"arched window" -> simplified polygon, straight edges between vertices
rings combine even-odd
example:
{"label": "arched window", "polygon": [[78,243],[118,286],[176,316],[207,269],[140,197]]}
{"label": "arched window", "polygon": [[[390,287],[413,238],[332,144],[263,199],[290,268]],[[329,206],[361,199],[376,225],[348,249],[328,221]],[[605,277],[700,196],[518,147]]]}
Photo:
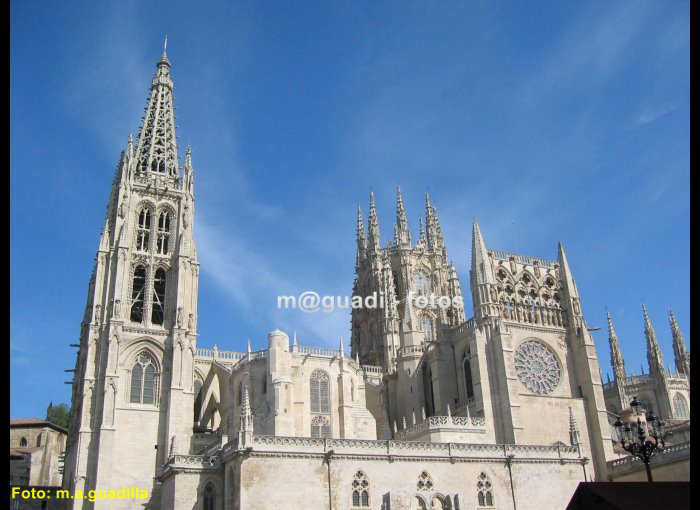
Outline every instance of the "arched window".
{"label": "arched window", "polygon": [[467,399],[470,399],[474,397],[474,393],[472,376],[471,369],[470,361],[466,356],[463,361],[463,368],[465,380],[466,392]]}
{"label": "arched window", "polygon": [[198,424],[201,413],[202,401],[202,383],[199,379],[195,379],[193,387],[194,393],[194,421],[195,425]]}
{"label": "arched window", "polygon": [[352,504],[353,508],[364,508],[369,507],[369,493],[370,487],[367,475],[362,470],[358,470],[355,475],[352,484]]}
{"label": "arched window", "polygon": [[422,364],[423,388],[425,404],[425,408],[427,416],[432,416],[435,414],[434,401],[435,403],[434,397],[432,375],[431,369],[427,363]]}
{"label": "arched window", "polygon": [[156,246],[158,254],[167,255],[169,248],[170,222],[170,217],[168,211],[163,211],[158,215],[157,236]]}
{"label": "arched window", "polygon": [[493,490],[491,481],[490,480],[486,473],[482,472],[479,476],[477,484],[477,488],[478,504],[481,507],[490,507],[494,506]]}
{"label": "arched window", "polygon": [[433,323],[431,319],[427,317],[423,317],[421,321],[421,328],[424,333],[424,337],[425,341],[430,341],[434,340],[434,336]]}
{"label": "arched window", "polygon": [[210,481],[205,487],[203,495],[203,510],[215,510],[216,506],[216,491],[214,486]]}
{"label": "arched window", "polygon": [[156,270],[153,282],[152,307],[151,322],[156,325],[162,325],[164,322],[165,296],[166,282],[166,274],[164,268],[160,268]]}
{"label": "arched window", "polygon": [[311,412],[313,413],[330,414],[330,390],[329,377],[327,373],[321,370],[316,370],[312,373],[310,382],[311,400]]}
{"label": "arched window", "polygon": [[37,437],[36,445],[37,447],[41,447],[42,441],[42,436],[40,433]]}
{"label": "arched window", "polygon": [[686,400],[679,392],[673,399],[673,404],[675,417],[680,418],[688,418],[688,408]]}
{"label": "arched window", "polygon": [[431,285],[430,278],[425,272],[421,271],[416,271],[414,274],[414,279],[416,291],[416,295],[421,296],[429,296],[431,293]]}
{"label": "arched window", "polygon": [[422,491],[433,491],[434,485],[432,478],[427,471],[422,471],[419,477],[417,484],[417,490]]}
{"label": "arched window", "polygon": [[326,415],[330,415],[330,379],[327,373],[321,370],[314,370],[311,375],[310,380],[310,409],[313,416],[311,424],[311,437],[331,437],[330,417]]}
{"label": "arched window", "polygon": [[311,438],[322,438],[331,437],[331,432],[330,421],[327,416],[318,416],[313,417],[311,424]]}
{"label": "arched window", "polygon": [[144,295],[146,279],[146,271],[145,267],[139,265],[134,269],[132,289],[132,301],[130,319],[134,322],[143,322],[144,304]]}
{"label": "arched window", "polygon": [[136,244],[136,251],[146,252],[149,250],[149,246],[151,223],[151,214],[149,209],[144,207],[139,211]]}
{"label": "arched window", "polygon": [[26,437],[22,437],[20,440],[19,446],[22,447],[27,447],[27,441]]}
{"label": "arched window", "polygon": [[146,352],[142,352],[137,358],[132,370],[131,377],[130,403],[155,404],[156,400],[157,382],[157,373],[154,359]]}

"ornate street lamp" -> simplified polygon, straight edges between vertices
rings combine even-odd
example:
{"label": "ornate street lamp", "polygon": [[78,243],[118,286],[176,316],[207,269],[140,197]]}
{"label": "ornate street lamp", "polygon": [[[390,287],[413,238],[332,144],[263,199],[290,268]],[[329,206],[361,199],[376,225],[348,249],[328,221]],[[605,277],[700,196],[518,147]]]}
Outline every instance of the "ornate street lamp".
{"label": "ornate street lamp", "polygon": [[[647,412],[643,408],[635,395],[630,403],[632,409],[637,420],[636,424],[625,423],[618,417],[614,425],[622,444],[623,449],[641,460],[645,465],[647,476],[649,482],[653,482],[651,470],[649,464],[652,457],[658,452],[663,451],[665,444],[664,440],[665,436],[665,422],[656,417],[652,412]],[[642,413],[645,413],[645,422],[642,421]]]}

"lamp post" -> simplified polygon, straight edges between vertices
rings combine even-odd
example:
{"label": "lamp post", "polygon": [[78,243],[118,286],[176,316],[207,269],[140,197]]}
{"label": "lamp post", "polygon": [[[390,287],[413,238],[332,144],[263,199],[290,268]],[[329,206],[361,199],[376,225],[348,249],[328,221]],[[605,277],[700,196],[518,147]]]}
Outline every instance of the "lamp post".
{"label": "lamp post", "polygon": [[[649,463],[651,459],[657,452],[662,451],[665,445],[664,439],[665,435],[665,422],[656,417],[653,413],[647,412],[643,408],[635,395],[630,403],[630,405],[636,418],[636,424],[625,423],[618,417],[614,425],[622,444],[623,449],[641,460],[645,465],[647,476],[649,482],[653,482],[651,470]],[[645,415],[645,422],[642,421],[642,415],[643,411]]]}

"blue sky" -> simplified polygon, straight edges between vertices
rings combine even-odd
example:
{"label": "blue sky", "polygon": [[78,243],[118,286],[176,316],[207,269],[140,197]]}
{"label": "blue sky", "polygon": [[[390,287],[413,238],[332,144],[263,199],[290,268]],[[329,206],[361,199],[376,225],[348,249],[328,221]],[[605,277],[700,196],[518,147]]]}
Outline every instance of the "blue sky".
{"label": "blue sky", "polygon": [[[68,369],[74,367],[74,354],[90,275],[114,169],[130,132],[137,132],[164,35],[168,35],[181,147],[192,145],[196,184],[196,237],[201,264],[199,346],[242,351],[249,336],[254,348],[263,348],[271,329],[296,330],[303,345],[337,345],[339,336],[349,338],[349,313],[317,314],[276,310],[276,296],[310,290],[337,295],[350,294],[354,270],[356,205],[367,211],[369,189],[375,190],[383,242],[393,235],[396,184],[400,184],[414,238],[428,188],[439,210],[448,250],[468,296],[471,218],[476,215],[489,248],[555,259],[557,239],[563,242],[581,294],[586,319],[591,326],[605,326],[605,306],[612,312],[629,371],[646,367],[641,303],[647,303],[667,362],[673,362],[667,311],[672,304],[687,340],[689,336],[689,3],[681,1],[552,2],[430,2],[426,1],[288,2],[61,2],[11,1],[10,315],[11,417],[43,416],[48,402],[69,402]],[[607,335],[604,329],[594,334],[603,372],[610,371]]]}

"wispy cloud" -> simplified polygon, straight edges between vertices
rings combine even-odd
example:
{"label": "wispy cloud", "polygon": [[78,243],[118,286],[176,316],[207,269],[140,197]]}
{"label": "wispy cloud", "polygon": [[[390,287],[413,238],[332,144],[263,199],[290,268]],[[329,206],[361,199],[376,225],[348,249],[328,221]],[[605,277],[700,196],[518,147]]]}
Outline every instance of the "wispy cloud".
{"label": "wispy cloud", "polygon": [[668,106],[660,108],[647,110],[640,114],[636,119],[636,124],[641,125],[650,123],[655,121],[676,110],[679,105],[675,104],[677,105]]}
{"label": "wispy cloud", "polygon": [[581,88],[596,86],[608,79],[617,69],[616,65],[653,11],[651,2],[624,1],[612,3],[591,3],[578,17],[578,22],[571,26],[553,45],[549,54],[543,58],[541,66],[526,80],[519,94],[515,95],[527,104],[533,106],[544,101],[551,101],[555,94],[573,94]]}
{"label": "wispy cloud", "polygon": [[[234,307],[243,312],[249,327],[265,331],[281,328],[291,335],[293,331],[298,331],[302,343],[304,338],[327,345],[336,345],[339,336],[346,335],[349,330],[349,311],[341,309],[328,313],[321,312],[307,313],[297,309],[277,309],[277,295],[298,295],[302,292],[310,290],[331,295],[346,295],[351,288],[346,287],[345,292],[339,293],[332,283],[324,280],[322,288],[311,288],[313,278],[292,278],[282,273],[283,267],[276,267],[271,259],[263,253],[255,250],[253,242],[238,234],[235,227],[224,230],[200,220],[196,235],[198,250],[201,266],[206,276],[212,280]],[[234,340],[240,342],[246,333],[243,327],[241,331],[232,332],[232,336],[222,348],[235,349],[241,345],[231,345]],[[201,339],[211,343],[214,339]]]}

